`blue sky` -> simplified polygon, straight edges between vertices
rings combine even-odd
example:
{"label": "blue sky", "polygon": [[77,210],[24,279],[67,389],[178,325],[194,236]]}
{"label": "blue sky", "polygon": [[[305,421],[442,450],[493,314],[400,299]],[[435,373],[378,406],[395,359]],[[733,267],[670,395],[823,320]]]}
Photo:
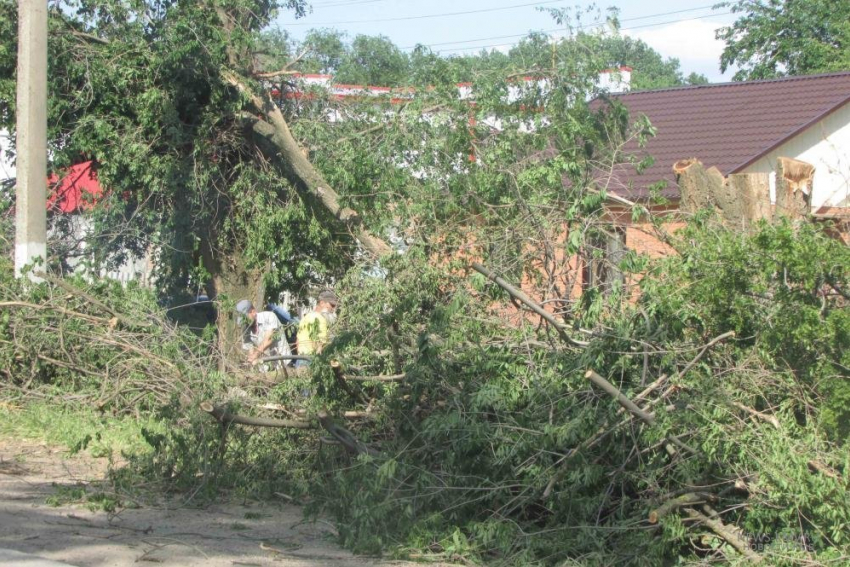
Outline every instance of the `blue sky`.
{"label": "blue sky", "polygon": [[[577,6],[576,2],[517,0],[432,0],[426,3],[407,0],[313,0],[311,14],[297,21],[291,12],[283,12],[275,23],[300,40],[310,28],[333,28],[346,32],[351,38],[358,34],[385,35],[407,52],[418,43],[425,44],[442,53],[474,53],[481,47],[506,49],[530,31],[546,31],[556,35],[558,26],[548,13],[541,12],[535,7],[558,8]],[[701,0],[658,1],[618,0],[611,3],[596,4],[603,9],[612,6],[619,7],[623,33],[642,39],[666,57],[678,57],[685,75],[691,72],[703,73],[713,82],[730,80],[732,72],[721,75],[719,68],[719,57],[723,44],[714,39],[714,30],[735,20],[725,9],[713,10],[711,1]]]}

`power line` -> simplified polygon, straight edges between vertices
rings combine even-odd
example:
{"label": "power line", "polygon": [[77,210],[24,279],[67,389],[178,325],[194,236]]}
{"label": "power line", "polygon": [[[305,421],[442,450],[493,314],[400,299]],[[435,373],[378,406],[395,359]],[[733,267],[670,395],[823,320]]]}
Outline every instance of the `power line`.
{"label": "power line", "polygon": [[[715,14],[711,14],[689,18],[672,20],[623,28],[621,31],[627,31],[655,26],[664,25],[699,19],[703,19],[714,16],[722,16],[734,13],[730,11]],[[500,43],[498,44],[493,44],[467,47],[463,48],[438,50],[437,53],[450,52],[455,52],[484,49],[504,46]],[[543,30],[542,33],[549,33],[562,31],[562,28],[547,30]],[[486,38],[478,40],[469,40],[472,41],[482,41],[490,39],[500,39],[505,36],[500,37]],[[507,37],[523,37],[529,34],[521,34]]]}
{"label": "power line", "polygon": [[[420,44],[426,47],[432,47],[444,45],[450,45],[477,42],[478,41],[487,41],[499,39],[507,39],[528,36],[528,33],[494,36],[483,38],[426,44]],[[712,4],[707,6],[653,14],[644,16],[629,18],[620,20],[620,22],[626,22],[637,21],[659,17],[713,8]],[[577,29],[583,29],[604,23],[600,21],[589,24],[585,24],[577,27]],[[564,30],[562,28],[555,28],[548,30],[541,30],[541,33],[551,33]],[[403,50],[415,49],[417,45],[399,48]],[[649,25],[664,25],[662,23]],[[691,20],[697,18],[687,18]],[[715,14],[719,16],[724,14]],[[681,22],[686,20],[677,20]]]}
{"label": "power line", "polygon": [[380,19],[358,20],[347,21],[300,23],[288,23],[287,26],[315,26],[363,24],[415,20],[422,19],[455,16],[507,10],[525,7],[538,6],[563,2],[565,0],[547,0],[542,1],[499,7],[448,13],[444,13],[423,15]]}
{"label": "power line", "polygon": [[388,1],[386,0],[351,0],[349,1],[340,1],[325,3],[313,3],[314,8],[340,7],[339,6],[345,7],[362,4],[374,3]]}

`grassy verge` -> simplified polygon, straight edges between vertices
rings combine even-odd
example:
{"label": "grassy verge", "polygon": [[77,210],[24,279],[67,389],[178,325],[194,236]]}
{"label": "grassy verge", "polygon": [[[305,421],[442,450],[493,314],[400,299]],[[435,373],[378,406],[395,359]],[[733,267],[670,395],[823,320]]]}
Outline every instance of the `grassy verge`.
{"label": "grassy verge", "polygon": [[101,414],[88,408],[59,406],[55,404],[34,403],[24,406],[0,405],[0,436],[37,440],[56,445],[67,447],[72,454],[83,451],[95,458],[118,458],[145,454],[153,450],[142,435],[142,429],[164,434],[164,424],[151,418],[115,417]]}

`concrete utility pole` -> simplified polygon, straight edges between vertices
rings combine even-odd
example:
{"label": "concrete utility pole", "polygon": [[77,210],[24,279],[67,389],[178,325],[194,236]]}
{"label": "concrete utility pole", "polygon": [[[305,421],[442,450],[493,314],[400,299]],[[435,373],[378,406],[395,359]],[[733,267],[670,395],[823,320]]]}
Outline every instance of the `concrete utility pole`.
{"label": "concrete utility pole", "polygon": [[20,278],[22,268],[40,258],[46,260],[46,208],[47,162],[47,0],[18,0],[19,11],[17,81],[17,158],[15,275]]}

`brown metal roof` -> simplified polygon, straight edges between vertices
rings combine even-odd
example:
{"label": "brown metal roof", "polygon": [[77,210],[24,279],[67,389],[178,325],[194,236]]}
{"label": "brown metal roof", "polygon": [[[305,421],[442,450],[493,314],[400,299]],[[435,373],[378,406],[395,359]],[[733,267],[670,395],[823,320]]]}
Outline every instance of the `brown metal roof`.
{"label": "brown metal roof", "polygon": [[715,166],[725,175],[740,171],[779,145],[850,101],[850,72],[792,77],[780,79],[717,84],[627,93],[610,97],[625,104],[633,119],[644,113],[658,132],[644,148],[626,147],[641,156],[649,154],[655,158],[655,163],[638,175],[631,166],[621,169],[609,190],[627,198],[638,199],[648,196],[646,187],[660,180],[668,180],[668,189],[661,193],[668,198],[679,196],[671,166],[678,160],[695,157],[701,160],[706,167]]}

